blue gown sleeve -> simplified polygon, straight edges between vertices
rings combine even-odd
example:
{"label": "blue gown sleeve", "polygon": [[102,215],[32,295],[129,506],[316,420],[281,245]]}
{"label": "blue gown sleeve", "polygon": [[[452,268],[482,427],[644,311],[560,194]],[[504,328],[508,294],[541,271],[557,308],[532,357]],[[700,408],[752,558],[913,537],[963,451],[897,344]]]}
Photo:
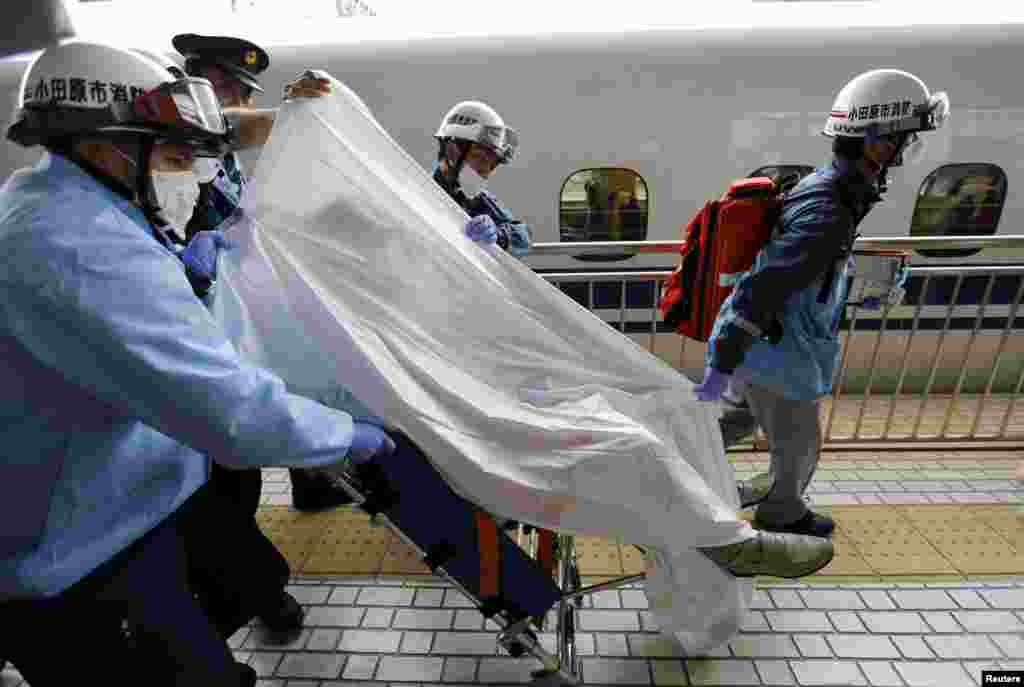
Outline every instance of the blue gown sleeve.
{"label": "blue gown sleeve", "polygon": [[74,230],[52,231],[41,249],[38,238],[47,227],[34,227],[7,253],[1,307],[22,345],[39,360],[120,414],[134,415],[146,425],[232,468],[272,465],[312,467],[335,462],[349,450],[353,429],[351,416],[287,392],[283,381],[268,371],[243,362],[205,306],[194,295],[178,259],[136,225],[108,214],[102,227],[90,226]]}
{"label": "blue gown sleeve", "polygon": [[514,219],[510,212],[499,203],[492,193],[486,191],[482,191],[470,201],[470,207],[466,209],[471,216],[482,214],[488,215],[494,222],[507,239],[507,251],[515,257],[521,257],[529,252],[532,246],[532,235],[528,225],[521,221]]}
{"label": "blue gown sleeve", "polygon": [[712,367],[724,372],[731,372],[742,363],[746,353],[755,340],[768,334],[781,315],[787,301],[795,294],[807,288],[830,269],[850,248],[852,217],[848,210],[830,200],[806,204],[785,220],[785,231],[773,237],[765,246],[754,268],[739,279],[730,300],[731,306],[722,309],[717,335],[710,350]]}

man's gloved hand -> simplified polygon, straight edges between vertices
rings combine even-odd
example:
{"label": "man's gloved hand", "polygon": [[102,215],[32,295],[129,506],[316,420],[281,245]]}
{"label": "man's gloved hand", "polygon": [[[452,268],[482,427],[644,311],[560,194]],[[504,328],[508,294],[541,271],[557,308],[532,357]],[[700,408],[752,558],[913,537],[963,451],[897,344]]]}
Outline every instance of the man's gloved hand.
{"label": "man's gloved hand", "polygon": [[720,399],[729,383],[731,375],[723,373],[716,369],[710,367],[705,370],[705,376],[703,382],[694,388],[698,400],[703,401],[716,401]]}
{"label": "man's gloved hand", "polygon": [[468,237],[477,242],[488,244],[493,244],[497,242],[498,236],[498,228],[492,219],[486,215],[477,215],[468,221],[465,227],[465,232]]}
{"label": "man's gloved hand", "polygon": [[395,443],[378,425],[357,421],[353,424],[353,435],[351,445],[347,455],[356,463],[363,463],[375,458],[390,456],[396,449]]}
{"label": "man's gloved hand", "polygon": [[295,98],[312,98],[321,97],[331,92],[330,76],[322,70],[308,69],[293,80],[284,85],[281,99],[286,101]]}
{"label": "man's gloved hand", "polygon": [[228,240],[222,231],[213,230],[198,232],[181,252],[179,257],[186,267],[196,276],[212,281],[216,280],[217,266],[217,258],[220,250],[229,250],[235,246]]}

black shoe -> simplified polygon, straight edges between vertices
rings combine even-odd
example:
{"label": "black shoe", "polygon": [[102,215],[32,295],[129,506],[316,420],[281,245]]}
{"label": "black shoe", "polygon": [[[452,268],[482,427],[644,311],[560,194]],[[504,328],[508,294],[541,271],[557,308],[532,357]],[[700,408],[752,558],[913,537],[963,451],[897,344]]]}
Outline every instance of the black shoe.
{"label": "black shoe", "polygon": [[762,473],[757,475],[748,481],[737,481],[737,486],[741,507],[741,509],[747,509],[757,505],[766,499],[774,486],[774,479],[770,473]]}
{"label": "black shoe", "polygon": [[258,675],[252,667],[244,663],[236,661],[236,665],[239,675],[238,685],[241,687],[255,687],[258,681]]}
{"label": "black shoe", "polygon": [[287,641],[288,637],[298,634],[302,630],[305,613],[302,607],[293,596],[283,590],[280,597],[272,608],[265,610],[258,616],[260,620],[279,641]]}
{"label": "black shoe", "polygon": [[808,510],[803,517],[792,523],[781,525],[765,523],[755,516],[752,524],[755,528],[766,531],[799,534],[825,538],[830,537],[834,529],[835,523],[830,517]]}
{"label": "black shoe", "polygon": [[292,482],[292,502],[295,509],[306,512],[316,512],[335,508],[353,503],[352,499],[346,491],[325,475],[294,470],[291,472]]}

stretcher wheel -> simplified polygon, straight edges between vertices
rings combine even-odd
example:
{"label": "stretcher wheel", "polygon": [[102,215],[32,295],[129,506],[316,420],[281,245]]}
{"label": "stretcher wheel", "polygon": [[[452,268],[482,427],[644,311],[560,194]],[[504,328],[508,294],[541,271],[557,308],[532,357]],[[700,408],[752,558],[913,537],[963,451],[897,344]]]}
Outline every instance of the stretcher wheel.
{"label": "stretcher wheel", "polygon": [[[577,681],[581,675],[580,662],[576,654],[575,639],[576,609],[583,604],[580,597],[565,596],[559,604],[557,621],[558,655],[563,674],[567,674]],[[557,550],[559,562],[559,579],[563,594],[568,595],[582,588],[577,562],[574,540],[572,536],[560,535],[557,539]]]}

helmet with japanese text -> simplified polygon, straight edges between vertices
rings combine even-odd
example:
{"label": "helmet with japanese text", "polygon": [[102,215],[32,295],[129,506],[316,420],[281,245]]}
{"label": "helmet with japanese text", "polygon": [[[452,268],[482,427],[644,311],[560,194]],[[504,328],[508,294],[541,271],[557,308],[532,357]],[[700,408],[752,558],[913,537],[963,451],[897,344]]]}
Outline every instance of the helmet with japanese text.
{"label": "helmet with japanese text", "polygon": [[133,49],[132,51],[159,64],[167,70],[171,75],[175,79],[183,78],[187,76],[183,68],[179,63],[169,56],[163,53],[153,51],[138,49]]}
{"label": "helmet with japanese text", "polygon": [[513,159],[519,144],[518,132],[506,126],[504,121],[494,109],[485,103],[477,101],[463,101],[452,107],[443,117],[435,136],[439,141],[450,139],[480,144],[493,150],[497,156],[499,163],[507,163]]}
{"label": "helmet with japanese text", "polygon": [[866,139],[868,143],[882,136],[902,135],[901,148],[912,157],[914,152],[920,153],[921,145],[919,133],[940,128],[948,118],[950,107],[948,95],[944,92],[931,93],[921,79],[905,71],[894,69],[878,69],[865,72],[852,79],[836,96],[822,133],[829,137]]}
{"label": "helmet with japanese text", "polygon": [[149,137],[155,140],[190,144],[199,151],[218,155],[226,143],[227,124],[211,85],[207,80],[175,76],[166,66],[139,52],[98,43],[75,41],[49,47],[29,65],[22,78],[14,120],[6,132],[9,139],[24,146],[41,145],[53,140],[83,137],[106,139]]}

